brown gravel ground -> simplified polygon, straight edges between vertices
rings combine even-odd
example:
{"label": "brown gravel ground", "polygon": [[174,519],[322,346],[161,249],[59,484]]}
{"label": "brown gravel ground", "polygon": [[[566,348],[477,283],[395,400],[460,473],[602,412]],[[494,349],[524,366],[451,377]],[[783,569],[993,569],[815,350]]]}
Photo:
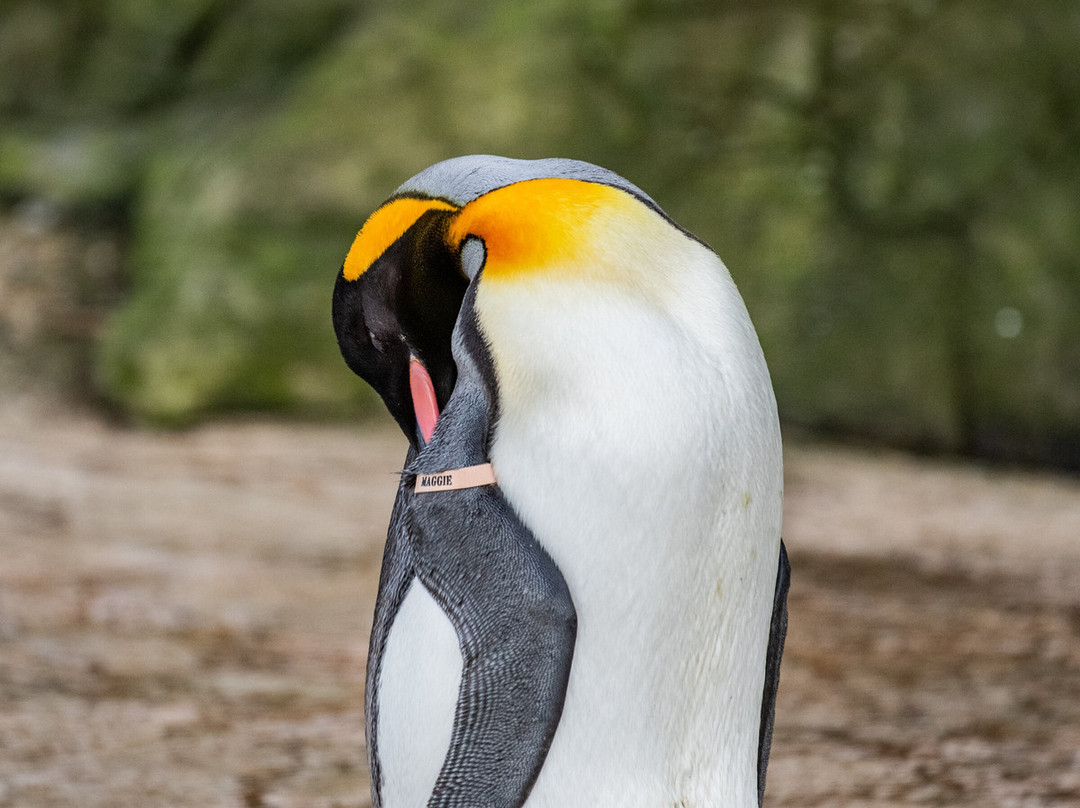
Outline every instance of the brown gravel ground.
{"label": "brown gravel ground", "polygon": [[[90,417],[7,408],[0,411],[0,806],[368,806],[362,719],[363,669],[382,541],[403,449],[401,440],[385,422],[366,429],[273,423],[218,424],[175,435],[114,429]],[[769,806],[1080,806],[1080,479],[990,469],[845,448],[790,444],[785,534],[794,564],[790,626],[767,799]]]}

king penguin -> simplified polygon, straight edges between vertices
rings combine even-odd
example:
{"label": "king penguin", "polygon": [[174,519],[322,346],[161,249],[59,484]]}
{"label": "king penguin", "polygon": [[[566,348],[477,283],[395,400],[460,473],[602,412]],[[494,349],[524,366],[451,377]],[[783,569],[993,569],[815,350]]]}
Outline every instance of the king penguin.
{"label": "king penguin", "polygon": [[761,805],[784,638],[789,568],[781,537],[782,455],[776,404],[762,350],[741,297],[722,261],[631,182],[598,166],[568,159],[518,160],[480,155],[439,162],[405,182],[361,227],[338,275],[333,297],[334,327],[345,362],[378,392],[410,442],[385,546],[368,661],[365,714],[375,808],[698,808]]}

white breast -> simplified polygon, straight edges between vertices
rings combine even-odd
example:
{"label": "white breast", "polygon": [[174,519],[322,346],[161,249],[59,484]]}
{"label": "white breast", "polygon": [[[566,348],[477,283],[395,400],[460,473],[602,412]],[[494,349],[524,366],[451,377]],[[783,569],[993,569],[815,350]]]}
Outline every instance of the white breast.
{"label": "white breast", "polygon": [[722,264],[706,249],[679,235],[681,254],[651,288],[617,288],[588,281],[481,283],[476,307],[492,348],[500,390],[500,414],[491,458],[504,493],[561,569],[576,605],[579,629],[564,713],[545,764],[528,801],[528,808],[756,805],[756,761],[764,665],[778,553],[782,491],[780,436],[768,373],[745,308]]}
{"label": "white breast", "polygon": [[382,772],[381,802],[385,808],[424,808],[432,791],[449,747],[462,669],[462,659],[453,625],[425,587],[414,578],[392,623],[383,656],[378,694],[378,750]]}

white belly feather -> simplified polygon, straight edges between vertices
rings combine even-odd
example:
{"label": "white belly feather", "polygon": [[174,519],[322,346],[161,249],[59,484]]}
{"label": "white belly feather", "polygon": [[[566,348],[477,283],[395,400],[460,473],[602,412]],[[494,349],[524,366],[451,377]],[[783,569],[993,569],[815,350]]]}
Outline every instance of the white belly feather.
{"label": "white belly feather", "polygon": [[425,587],[414,578],[391,626],[383,656],[378,697],[378,749],[382,771],[382,803],[385,808],[424,808],[431,793],[449,747],[462,669],[462,658],[453,625]]}
{"label": "white belly feather", "polygon": [[[527,306],[516,306],[497,285],[481,290],[484,328],[489,332],[500,385],[500,415],[491,458],[505,495],[556,562],[568,584],[578,615],[578,635],[563,715],[549,753],[525,808],[658,808],[662,806],[757,806],[757,749],[765,658],[779,547],[782,493],[780,435],[768,372],[746,313],[721,264],[710,254],[712,277],[664,312],[629,295],[591,294],[588,286],[537,284]],[[543,312],[534,323],[521,312]]]}

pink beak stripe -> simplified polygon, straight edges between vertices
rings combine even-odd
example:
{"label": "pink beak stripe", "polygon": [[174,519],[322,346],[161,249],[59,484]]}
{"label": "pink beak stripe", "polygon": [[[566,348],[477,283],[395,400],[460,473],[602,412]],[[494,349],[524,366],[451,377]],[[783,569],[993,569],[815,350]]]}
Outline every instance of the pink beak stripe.
{"label": "pink beak stripe", "polygon": [[413,356],[410,360],[409,378],[411,394],[418,427],[425,443],[429,442],[435,429],[439,414],[438,404],[432,380],[424,365]]}

